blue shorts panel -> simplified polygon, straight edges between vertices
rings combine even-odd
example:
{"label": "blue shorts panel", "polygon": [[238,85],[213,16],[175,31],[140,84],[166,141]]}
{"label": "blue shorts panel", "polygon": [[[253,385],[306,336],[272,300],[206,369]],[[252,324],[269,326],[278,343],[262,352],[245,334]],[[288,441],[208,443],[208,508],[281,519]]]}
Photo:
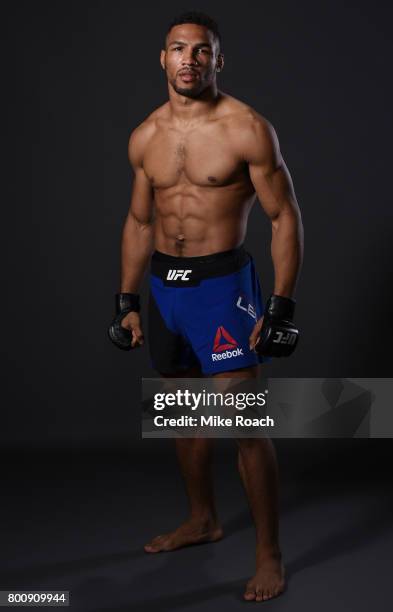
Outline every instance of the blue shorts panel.
{"label": "blue shorts panel", "polygon": [[[258,355],[249,349],[249,338],[256,322],[263,314],[264,310],[260,286],[252,257],[239,271],[218,277],[202,279],[197,286],[166,286],[162,278],[150,273],[150,299],[154,304],[154,308],[159,311],[155,316],[161,319],[160,328],[155,324],[149,325],[151,334],[156,328],[156,333],[162,336],[162,343],[155,342],[155,348],[151,352],[152,366],[160,371],[173,371],[186,369],[198,363],[205,376],[256,365],[270,360]],[[168,338],[167,344],[163,336]]]}

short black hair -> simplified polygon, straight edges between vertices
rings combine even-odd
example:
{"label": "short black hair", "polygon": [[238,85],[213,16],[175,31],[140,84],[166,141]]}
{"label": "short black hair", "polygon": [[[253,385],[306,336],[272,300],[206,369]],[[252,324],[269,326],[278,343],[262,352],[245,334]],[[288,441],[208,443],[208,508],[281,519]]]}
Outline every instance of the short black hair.
{"label": "short black hair", "polygon": [[179,15],[173,19],[168,28],[166,33],[165,40],[165,47],[166,45],[166,39],[170,31],[174,26],[189,23],[203,26],[210,30],[218,41],[219,45],[219,48],[221,48],[221,36],[219,31],[217,22],[206,14],[198,11],[189,11]]}

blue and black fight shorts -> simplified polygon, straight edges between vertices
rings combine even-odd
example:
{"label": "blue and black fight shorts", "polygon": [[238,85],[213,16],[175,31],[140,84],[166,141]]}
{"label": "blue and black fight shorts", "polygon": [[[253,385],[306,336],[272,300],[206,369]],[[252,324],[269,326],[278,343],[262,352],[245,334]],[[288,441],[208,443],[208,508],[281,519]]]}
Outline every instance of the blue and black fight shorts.
{"label": "blue and black fight shorts", "polygon": [[192,367],[199,366],[205,376],[256,365],[269,360],[258,355],[249,349],[249,337],[257,320],[263,315],[264,309],[259,282],[252,257],[242,246],[234,249],[205,256],[189,257],[177,257],[155,251],[151,257],[148,315],[148,338],[152,367],[161,374],[169,376],[179,374]]}

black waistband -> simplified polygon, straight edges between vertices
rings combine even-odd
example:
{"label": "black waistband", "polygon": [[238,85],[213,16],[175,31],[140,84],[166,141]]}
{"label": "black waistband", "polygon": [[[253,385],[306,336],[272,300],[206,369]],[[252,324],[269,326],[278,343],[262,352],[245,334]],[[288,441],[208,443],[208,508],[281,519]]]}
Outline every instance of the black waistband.
{"label": "black waistband", "polygon": [[179,257],[166,254],[155,250],[151,259],[151,273],[159,277],[163,280],[165,285],[172,286],[179,286],[183,287],[197,285],[201,280],[225,275],[233,273],[239,270],[248,263],[251,257],[245,249],[243,245],[233,249],[203,256],[187,257]]}

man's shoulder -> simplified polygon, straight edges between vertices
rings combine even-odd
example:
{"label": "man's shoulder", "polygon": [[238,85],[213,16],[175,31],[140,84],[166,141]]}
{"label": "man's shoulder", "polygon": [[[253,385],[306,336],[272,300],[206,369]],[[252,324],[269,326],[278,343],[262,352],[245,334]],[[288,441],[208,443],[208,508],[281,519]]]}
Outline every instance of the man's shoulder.
{"label": "man's shoulder", "polygon": [[259,150],[263,148],[272,149],[277,149],[279,145],[275,129],[268,119],[249,105],[231,96],[225,95],[222,110],[222,121],[237,149],[243,153],[245,157],[249,156],[250,151]]}
{"label": "man's shoulder", "polygon": [[156,132],[158,123],[160,119],[164,118],[167,111],[168,104],[166,103],[153,111],[138,125],[132,130],[129,140],[129,157],[137,163],[142,159],[149,142]]}
{"label": "man's shoulder", "polygon": [[135,133],[140,138],[149,134],[157,128],[157,124],[161,119],[165,119],[167,117],[169,110],[169,103],[167,102],[162,105],[158,107],[149,114],[133,131],[131,135]]}
{"label": "man's shoulder", "polygon": [[267,118],[246,103],[225,93],[222,105],[222,120],[232,129],[244,131],[263,132],[268,133],[273,126]]}

